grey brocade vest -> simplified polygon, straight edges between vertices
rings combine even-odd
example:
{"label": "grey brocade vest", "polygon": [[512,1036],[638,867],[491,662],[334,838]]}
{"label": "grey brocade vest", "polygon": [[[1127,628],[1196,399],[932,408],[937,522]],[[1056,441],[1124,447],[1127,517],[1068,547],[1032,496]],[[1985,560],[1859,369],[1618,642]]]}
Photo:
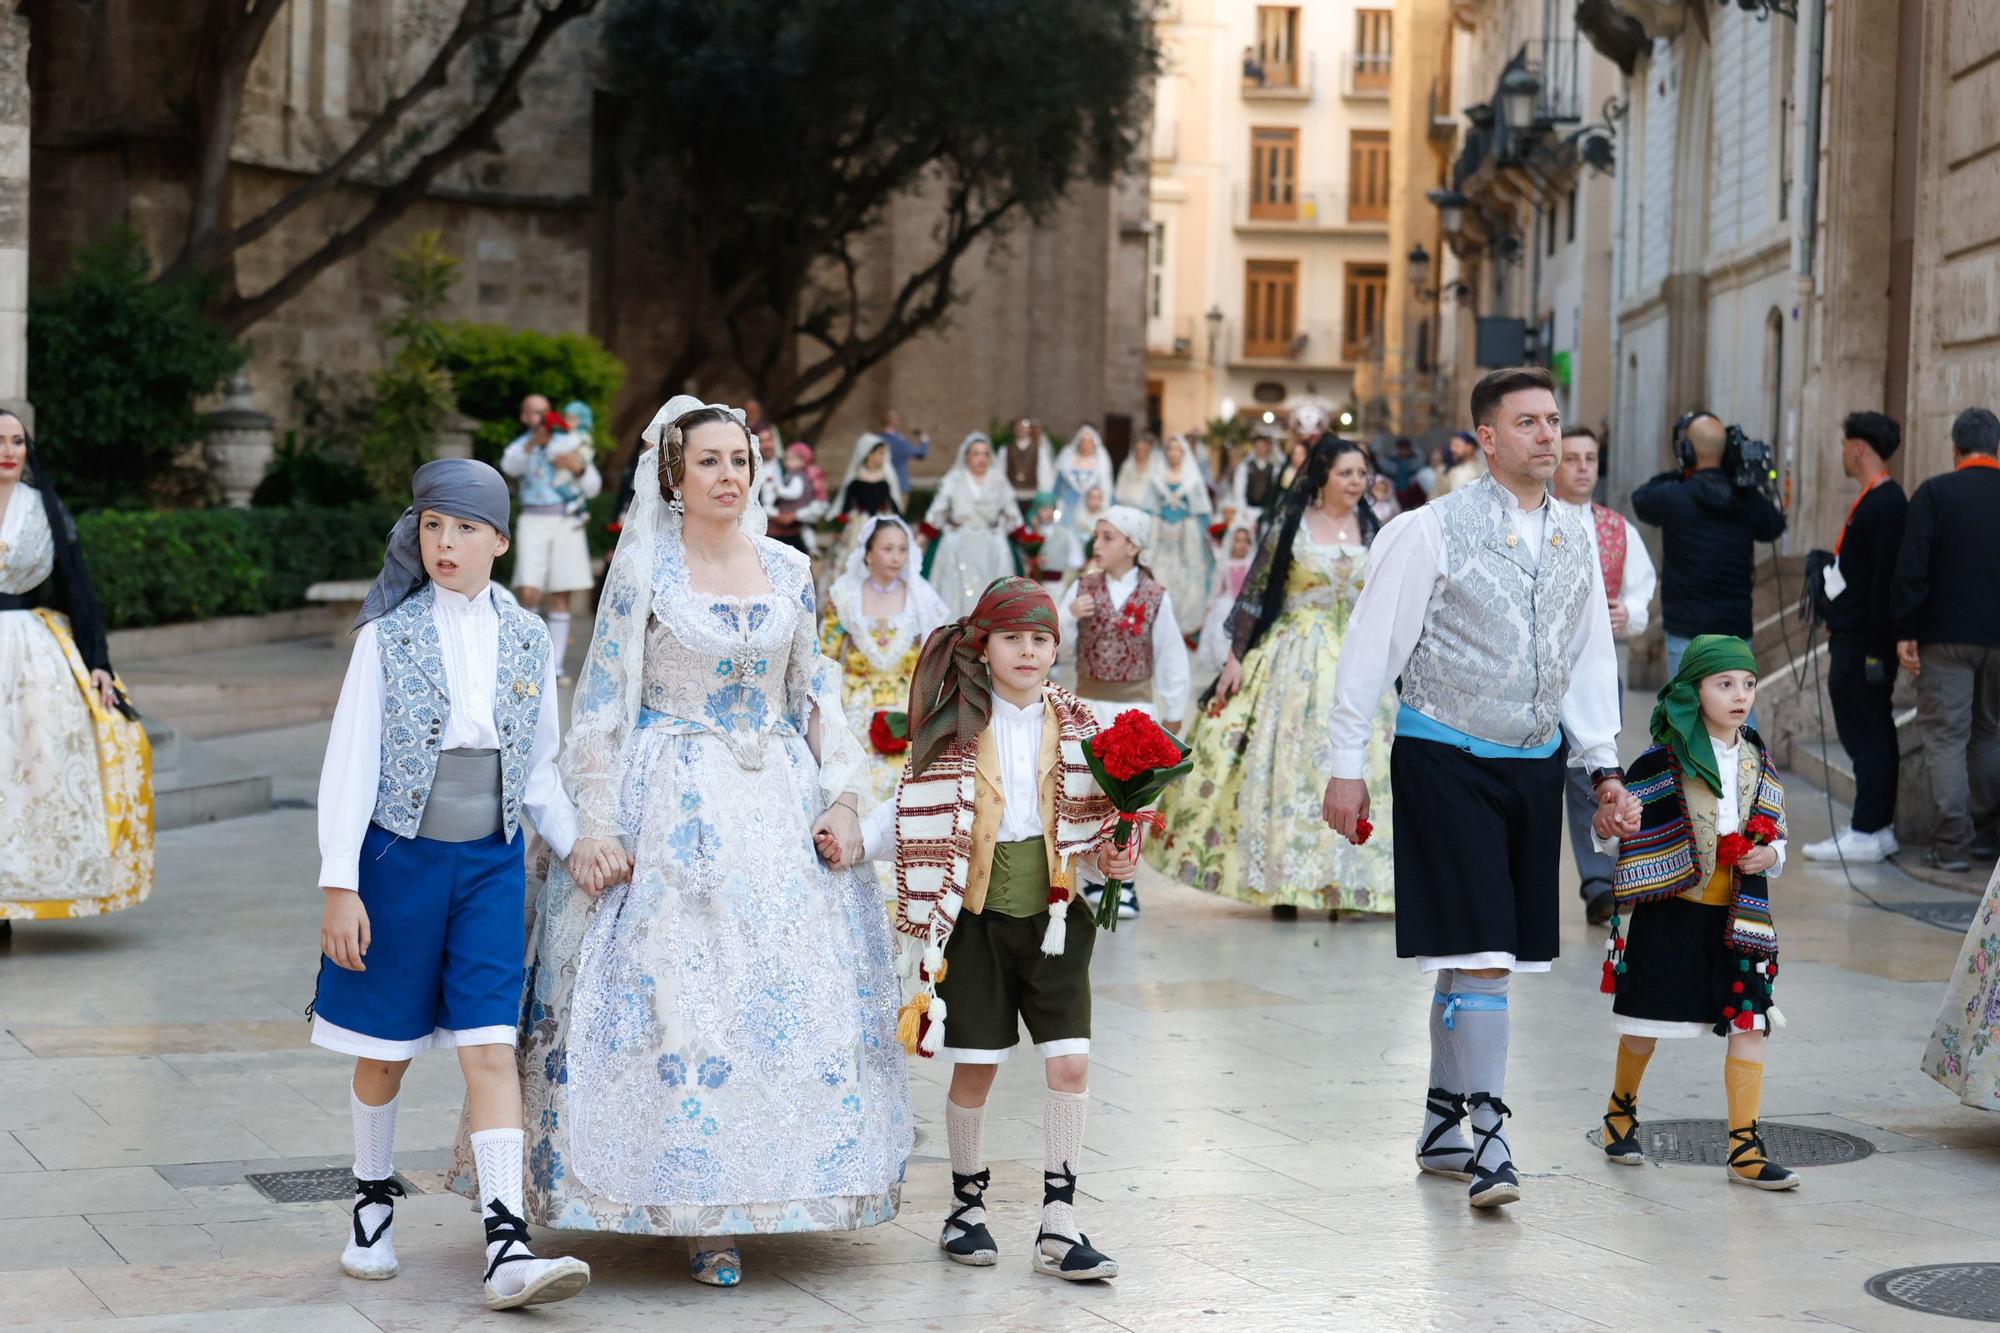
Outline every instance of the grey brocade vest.
{"label": "grey brocade vest", "polygon": [[1509,747],[1535,748],[1555,738],[1571,670],[1570,648],[1591,590],[1591,549],[1581,521],[1564,506],[1549,503],[1539,567],[1517,539],[1512,514],[1519,502],[1491,476],[1431,503],[1442,526],[1447,581],[1427,606],[1423,632],[1402,673],[1402,702],[1425,716],[1468,735]]}
{"label": "grey brocade vest", "polygon": [[[377,643],[384,677],[384,692],[378,798],[372,821],[398,836],[415,837],[421,822],[438,763],[443,727],[450,717],[451,703],[438,632],[432,612],[436,586],[430,583],[376,622]],[[493,718],[500,738],[501,808],[505,835],[511,842],[517,829],[550,646],[545,624],[494,590],[494,606],[500,623]]]}

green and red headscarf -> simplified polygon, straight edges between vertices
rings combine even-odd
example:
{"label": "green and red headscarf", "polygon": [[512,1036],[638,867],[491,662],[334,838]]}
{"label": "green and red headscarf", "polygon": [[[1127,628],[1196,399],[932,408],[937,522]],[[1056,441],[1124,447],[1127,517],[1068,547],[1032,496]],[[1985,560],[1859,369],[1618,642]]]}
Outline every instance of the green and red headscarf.
{"label": "green and red headscarf", "polygon": [[1060,639],[1057,608],[1042,584],[1030,579],[1010,576],[993,581],[969,615],[934,630],[926,641],[914,673],[909,703],[909,728],[912,741],[913,772],[920,775],[955,742],[974,744],[991,720],[991,669],[981,658],[988,639],[994,633],[1013,630],[1046,632]]}

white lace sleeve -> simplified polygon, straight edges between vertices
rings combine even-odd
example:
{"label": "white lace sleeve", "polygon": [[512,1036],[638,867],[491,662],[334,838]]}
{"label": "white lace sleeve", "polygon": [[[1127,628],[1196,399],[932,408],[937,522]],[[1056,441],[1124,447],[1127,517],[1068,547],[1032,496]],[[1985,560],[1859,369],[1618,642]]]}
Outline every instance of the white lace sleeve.
{"label": "white lace sleeve", "polygon": [[578,837],[613,839],[620,833],[618,811],[626,744],[633,725],[639,673],[643,670],[644,631],[650,603],[650,588],[637,583],[638,571],[628,563],[615,560],[602,596],[590,647],[574,690],[570,725],[561,757],[561,773],[576,807]]}
{"label": "white lace sleeve", "polygon": [[785,711],[801,734],[807,734],[817,711],[819,777],[823,801],[827,806],[848,792],[860,795],[864,756],[846,720],[841,695],[841,672],[837,665],[819,651],[819,622],[810,567],[799,561],[796,616],[785,674]]}

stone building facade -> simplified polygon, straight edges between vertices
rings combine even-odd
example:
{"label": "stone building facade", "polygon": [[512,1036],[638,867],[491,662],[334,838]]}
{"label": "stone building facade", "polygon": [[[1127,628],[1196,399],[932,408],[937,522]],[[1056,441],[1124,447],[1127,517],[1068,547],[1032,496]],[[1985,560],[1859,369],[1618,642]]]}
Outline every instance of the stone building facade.
{"label": "stone building facade", "polygon": [[1146,340],[1154,416],[1166,431],[1194,431],[1221,414],[1258,420],[1309,400],[1349,412],[1348,426],[1369,425],[1380,397],[1392,181],[1404,145],[1395,141],[1389,94],[1403,53],[1395,44],[1396,8],[1383,0],[1316,0],[1287,4],[1237,4],[1214,0],[1165,0],[1155,11],[1167,65],[1158,83],[1152,134]]}
{"label": "stone building facade", "polygon": [[[526,78],[523,107],[500,126],[496,150],[460,162],[383,237],[330,269],[250,331],[252,399],[284,428],[298,419],[292,386],[310,372],[367,373],[382,364],[381,326],[396,305],[387,256],[402,236],[435,227],[463,267],[443,316],[557,332],[593,332],[626,361],[629,374],[611,429],[628,441],[659,402],[676,302],[669,288],[673,266],[642,214],[647,199],[612,180],[623,121],[597,70],[598,18],[566,25]],[[0,85],[22,94],[0,102],[0,395],[20,392],[27,256],[39,280],[61,275],[75,246],[118,224],[135,226],[161,261],[177,252],[187,226],[194,147],[182,108],[189,100],[197,17],[185,8],[142,0],[29,0],[0,23]],[[1135,417],[1143,411],[1143,175],[1113,188],[1081,188],[1055,223],[1015,235],[999,255],[969,260],[961,269],[966,299],[946,330],[914,341],[871,373],[836,422],[835,436],[871,423],[892,402],[943,437],[1027,410],[1058,424]],[[279,13],[256,58],[231,154],[232,216],[241,220],[293,188],[352,140],[386,100],[418,78],[461,8],[459,0],[293,0]],[[240,253],[235,268],[239,289],[255,293],[367,208],[386,168],[434,144],[450,118],[426,103],[411,134],[393,137],[374,162]],[[897,203],[873,242],[886,274],[932,221],[921,199]],[[709,396],[742,398],[753,385],[694,385]],[[475,45],[459,61],[491,63],[501,53]],[[31,151],[25,141],[30,89],[35,117]]]}

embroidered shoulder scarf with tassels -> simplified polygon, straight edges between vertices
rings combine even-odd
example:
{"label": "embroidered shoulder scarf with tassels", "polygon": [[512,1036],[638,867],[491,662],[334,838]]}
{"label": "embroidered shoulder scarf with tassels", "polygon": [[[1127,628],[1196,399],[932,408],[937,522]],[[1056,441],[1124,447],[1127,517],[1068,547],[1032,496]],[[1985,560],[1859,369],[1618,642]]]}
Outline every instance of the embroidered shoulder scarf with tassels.
{"label": "embroidered shoulder scarf with tassels", "polygon": [[[1643,753],[1627,772],[1626,787],[1644,806],[1640,831],[1622,841],[1614,873],[1614,888],[1621,913],[1636,905],[1700,890],[1713,870],[1713,842],[1705,850],[1697,846],[1697,828],[1690,816],[1681,773],[1666,746],[1656,746]],[[1778,945],[1765,876],[1734,872],[1725,941],[1734,952],[1761,957],[1776,957]],[[1746,733],[1744,742],[1757,745],[1759,767],[1754,796],[1743,816],[1743,824],[1760,815],[1772,819],[1785,837],[1784,794],[1768,752],[1754,734]]]}
{"label": "embroidered shoulder scarf with tassels", "polygon": [[[936,985],[944,968],[944,951],[965,901],[975,812],[977,744],[954,743],[919,777],[906,768],[897,792],[895,873],[898,899],[893,928],[920,945],[911,995],[899,1016],[899,1038],[907,1050],[930,1057],[944,1045],[945,1004],[936,997]],[[1066,871],[1077,856],[1094,849],[1108,835],[1105,826],[1114,809],[1093,778],[1081,748],[1098,729],[1092,709],[1066,691],[1050,684],[1044,691],[1044,705],[1053,711],[1059,727],[1060,780],[1056,792],[1056,851]],[[1060,916],[1053,910],[1058,898],[1066,910],[1075,876],[1066,873],[1051,892],[1051,925],[1043,951],[1061,953]]]}

